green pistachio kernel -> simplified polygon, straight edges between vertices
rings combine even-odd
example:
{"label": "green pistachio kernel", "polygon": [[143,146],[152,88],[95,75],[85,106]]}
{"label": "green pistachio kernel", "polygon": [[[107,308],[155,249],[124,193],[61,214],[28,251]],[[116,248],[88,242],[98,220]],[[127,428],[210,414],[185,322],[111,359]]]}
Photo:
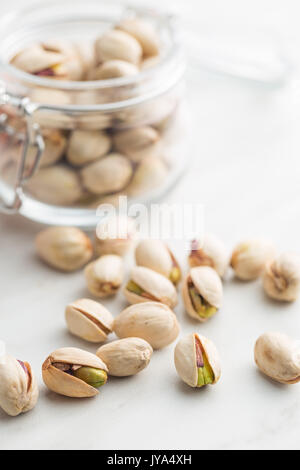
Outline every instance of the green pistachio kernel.
{"label": "green pistachio kernel", "polygon": [[197,387],[201,387],[206,385],[211,384],[214,382],[214,374],[205,354],[203,354],[203,358],[204,366],[202,367],[198,367],[198,380]]}
{"label": "green pistachio kernel", "polygon": [[181,273],[179,268],[177,267],[173,267],[170,274],[169,278],[172,283],[176,285],[180,280],[181,276]]}
{"label": "green pistachio kernel", "polygon": [[143,289],[134,282],[135,281],[130,280],[125,288],[129,291],[134,293],[138,295],[142,295],[144,293]]}
{"label": "green pistachio kernel", "polygon": [[205,318],[209,318],[214,315],[217,311],[217,308],[212,306],[200,295],[199,294],[195,288],[196,287],[191,287],[189,290],[192,302],[195,309],[199,316]]}
{"label": "green pistachio kernel", "polygon": [[73,375],[77,378],[87,383],[87,384],[96,388],[98,388],[102,386],[106,383],[107,379],[107,373],[103,370],[84,366],[76,370]]}

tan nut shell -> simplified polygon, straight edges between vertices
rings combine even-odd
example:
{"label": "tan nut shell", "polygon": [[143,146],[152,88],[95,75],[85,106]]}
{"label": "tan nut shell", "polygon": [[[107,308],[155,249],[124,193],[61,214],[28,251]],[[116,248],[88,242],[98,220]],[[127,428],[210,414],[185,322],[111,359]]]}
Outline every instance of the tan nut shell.
{"label": "tan nut shell", "polygon": [[1,357],[0,366],[0,406],[9,416],[16,416],[31,410],[36,405],[39,394],[37,383],[34,375],[29,364],[25,362],[31,379],[31,384],[28,391],[28,377],[22,366],[20,364],[15,358],[9,355],[5,355],[4,357]]}
{"label": "tan nut shell", "polygon": [[105,80],[115,78],[119,78],[127,76],[131,76],[136,75],[139,71],[138,67],[131,63],[125,61],[119,60],[110,60],[105,62],[98,67],[92,71],[90,78],[93,80]]}
{"label": "tan nut shell", "polygon": [[66,306],[65,316],[68,328],[71,333],[81,338],[94,343],[104,342],[107,338],[108,334],[112,332],[114,319],[110,312],[105,307],[99,303],[89,299],[80,299]]}
{"label": "tan nut shell", "polygon": [[51,364],[56,363],[62,363],[95,368],[108,372],[108,369],[105,363],[95,355],[77,348],[61,348],[50,354],[43,364],[42,369],[42,374],[45,385],[52,391],[56,393],[70,397],[91,397],[96,395],[99,393],[97,389],[89,385],[83,381],[58,369]]}
{"label": "tan nut shell", "polygon": [[229,264],[229,255],[227,251],[225,246],[222,241],[212,234],[206,234],[203,239],[203,241],[200,245],[198,249],[199,253],[199,258],[191,256],[189,258],[189,263],[191,267],[204,266],[209,266],[215,269],[221,278],[224,276]]}
{"label": "tan nut shell", "polygon": [[178,374],[185,383],[192,387],[197,387],[198,379],[198,372],[196,358],[196,353],[195,336],[197,336],[201,343],[206,355],[208,361],[214,373],[214,384],[217,383],[221,375],[221,371],[219,354],[213,342],[201,335],[193,333],[186,336],[179,341],[175,348],[174,355],[175,366]]}
{"label": "tan nut shell", "polygon": [[50,227],[40,232],[37,236],[35,241],[37,252],[41,259],[51,266],[64,271],[73,271],[81,268],[91,259],[93,252],[92,244],[88,236],[79,229],[71,227]]}
{"label": "tan nut shell", "polygon": [[85,269],[85,277],[89,291],[94,295],[101,298],[115,294],[123,282],[124,272],[122,258],[116,255],[104,255],[97,260],[89,264]]}
{"label": "tan nut shell", "polygon": [[74,130],[70,137],[68,149],[67,154],[67,158],[70,163],[75,166],[82,166],[91,162],[97,160],[106,155],[109,151],[111,147],[111,139],[106,132],[97,131],[81,130]]}
{"label": "tan nut shell", "polygon": [[[160,302],[172,308],[176,306],[178,302],[177,292],[172,282],[164,276],[148,268],[141,266],[137,266],[132,269],[131,276],[131,280],[133,281],[147,293],[151,295],[155,301]],[[132,304],[144,302],[148,302],[150,300],[146,298],[129,291],[124,287],[124,294],[127,300]]]}
{"label": "tan nut shell", "polygon": [[147,57],[152,56],[159,54],[160,44],[159,38],[157,34],[151,24],[141,19],[135,18],[127,18],[122,21],[116,28],[126,32],[137,39],[141,45],[143,50],[143,55]]}
{"label": "tan nut shell", "polygon": [[223,288],[221,280],[219,276],[213,268],[205,266],[192,268],[183,283],[182,290],[182,294],[186,310],[189,316],[201,322],[205,322],[207,319],[200,317],[195,310],[191,301],[188,288],[188,279],[191,278],[195,287],[202,297],[212,306],[218,309],[221,307],[223,295]]}
{"label": "tan nut shell", "polygon": [[260,276],[267,262],[274,258],[275,252],[275,248],[270,242],[263,240],[246,240],[238,245],[233,251],[231,259],[231,265],[234,270],[235,274],[239,279],[247,281],[256,279]]}
{"label": "tan nut shell", "polygon": [[97,59],[100,63],[110,60],[121,60],[129,62],[137,65],[140,63],[142,56],[142,48],[138,41],[130,35],[125,32],[121,31],[114,30],[110,30],[103,34],[100,38],[96,40],[95,47]]}
{"label": "tan nut shell", "polygon": [[294,301],[298,298],[300,291],[300,263],[298,255],[291,253],[284,253],[271,262],[267,263],[263,275],[263,287],[268,296],[276,300],[289,302]]}
{"label": "tan nut shell", "polygon": [[121,377],[134,375],[140,372],[149,365],[153,350],[150,344],[146,341],[140,338],[131,337],[115,341],[99,348],[96,354],[99,358],[103,360],[108,367],[109,375]]}
{"label": "tan nut shell", "polygon": [[139,337],[149,342],[154,349],[160,349],[165,347],[174,341],[178,336],[180,328],[176,317],[172,310],[166,305],[156,302],[148,302],[144,303],[132,305],[126,309],[115,319],[114,330],[116,334],[119,338],[135,337]]}
{"label": "tan nut shell", "polygon": [[150,126],[143,126],[117,132],[113,137],[113,143],[117,151],[125,155],[133,161],[138,163],[145,158],[150,157],[161,157],[162,149],[159,132]]}
{"label": "tan nut shell", "polygon": [[[123,217],[119,215],[115,217],[113,216],[97,226],[96,235],[96,241],[95,245],[96,253],[100,256],[107,254],[115,254],[120,256],[124,256],[127,253],[131,246],[136,233],[136,227],[135,222],[133,219],[126,216]],[[119,238],[121,234],[123,238]]]}
{"label": "tan nut shell", "polygon": [[107,156],[87,166],[81,170],[82,181],[85,188],[94,194],[101,195],[120,191],[122,189],[129,183],[132,175],[132,167],[127,158],[122,155],[116,153],[112,153]]}
{"label": "tan nut shell", "polygon": [[288,384],[293,384],[300,381],[300,357],[299,346],[289,337],[283,334],[275,332],[269,332],[260,336],[256,342],[254,352],[255,361],[258,367],[264,374],[281,383]]}
{"label": "tan nut shell", "polygon": [[45,51],[40,45],[35,45],[22,50],[16,55],[11,62],[15,67],[28,73],[32,73],[33,74],[42,70],[44,70],[61,63],[65,60],[64,55],[56,52]]}
{"label": "tan nut shell", "polygon": [[160,240],[151,239],[147,239],[139,242],[136,248],[135,253],[136,264],[139,266],[143,266],[153,270],[163,275],[168,279],[174,266],[174,262],[177,263],[175,259],[165,243]]}
{"label": "tan nut shell", "polygon": [[136,197],[141,194],[145,194],[155,189],[161,185],[165,180],[168,174],[168,169],[164,162],[159,158],[148,157],[144,158],[138,166],[133,176],[131,181],[126,190],[129,196]]}

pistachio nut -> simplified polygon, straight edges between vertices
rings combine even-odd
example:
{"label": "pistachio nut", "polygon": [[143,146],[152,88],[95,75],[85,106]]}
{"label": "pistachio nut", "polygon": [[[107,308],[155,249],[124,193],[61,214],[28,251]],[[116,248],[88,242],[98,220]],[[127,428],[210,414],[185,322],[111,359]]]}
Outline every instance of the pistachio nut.
{"label": "pistachio nut", "polygon": [[182,291],[183,298],[186,310],[189,316],[201,322],[204,322],[216,314],[222,303],[223,291],[222,283],[219,276],[213,268],[205,266],[192,268],[186,278],[183,284]]}
{"label": "pistachio nut", "polygon": [[59,164],[50,167],[42,168],[30,179],[26,185],[26,188],[29,193],[37,199],[48,204],[69,206],[76,203],[83,196],[83,190],[80,183],[80,180],[76,172],[72,169],[64,165]]}
{"label": "pistachio nut", "polygon": [[116,28],[126,32],[132,36],[141,44],[144,56],[147,57],[151,56],[155,56],[159,54],[160,46],[160,41],[158,36],[155,30],[149,22],[145,21],[140,18],[126,18],[118,24]]}
{"label": "pistachio nut", "polygon": [[139,266],[143,266],[159,273],[170,279],[172,283],[176,285],[181,280],[181,271],[178,263],[174,255],[165,243],[159,240],[150,239],[140,241],[136,248],[135,253],[136,264]]}
{"label": "pistachio nut", "polygon": [[105,307],[99,303],[89,299],[80,299],[74,302],[73,302],[66,307],[65,316],[68,328],[71,333],[85,340],[96,343],[103,342],[106,340],[108,335],[112,332],[114,319],[110,312]]}
{"label": "pistachio nut", "polygon": [[93,397],[99,393],[97,389],[106,383],[108,370],[106,364],[99,358],[95,355],[77,348],[62,348],[55,351],[49,355],[43,364],[42,369],[42,374],[45,385],[52,391],[61,395],[78,398],[87,397]]}
{"label": "pistachio nut", "polygon": [[[43,138],[45,147],[39,163],[39,167],[42,168],[53,165],[62,159],[67,145],[67,140],[63,133],[58,130],[54,129],[46,129],[42,131]],[[35,147],[29,146],[27,154],[25,164],[26,168],[32,168],[32,166],[35,162],[37,152]],[[21,148],[23,148],[23,144],[17,144],[13,150],[15,153],[15,158],[18,163],[19,160],[19,156],[21,153]]]}
{"label": "pistachio nut", "polygon": [[132,167],[127,158],[122,155],[116,153],[112,153],[107,156],[87,166],[81,170],[81,175],[84,187],[94,194],[101,195],[120,191],[128,184],[132,176]]}
{"label": "pistachio nut", "polygon": [[213,342],[203,336],[196,333],[193,333],[186,336],[179,341],[175,348],[174,355],[175,366],[178,374],[183,381],[190,386],[199,388],[207,385],[211,385],[217,383],[221,374],[220,361],[218,352]]}
{"label": "pistachio nut", "polygon": [[132,305],[124,310],[115,320],[114,327],[114,331],[119,338],[138,337],[143,339],[149,343],[154,349],[160,349],[166,347],[176,339],[179,333],[180,328],[176,316],[168,306],[158,302],[145,302],[147,303],[136,304]]}
{"label": "pistachio nut", "polygon": [[132,268],[131,277],[124,290],[124,294],[129,303],[133,304],[138,303],[152,301],[160,302],[172,308],[176,306],[178,302],[178,298],[176,290],[172,282],[164,276],[146,267],[140,266]]}
{"label": "pistachio nut", "polygon": [[189,263],[191,268],[199,266],[209,266],[215,269],[221,278],[224,276],[228,266],[229,262],[229,258],[228,253],[222,241],[213,235],[209,234],[206,234],[201,242],[197,240],[193,240],[191,244],[191,251],[189,257]]}
{"label": "pistachio nut", "polygon": [[67,158],[70,163],[75,166],[83,166],[106,155],[110,151],[111,145],[111,139],[107,133],[103,131],[91,130],[82,130],[78,129],[73,131],[70,137],[67,153]]}
{"label": "pistachio nut", "polygon": [[164,162],[161,159],[149,157],[142,160],[142,161],[138,166],[126,190],[128,195],[132,197],[136,197],[142,194],[145,194],[155,189],[160,186],[164,182],[167,177],[168,173],[168,169]]}
{"label": "pistachio nut", "polygon": [[271,298],[276,300],[289,302],[294,301],[298,298],[300,291],[300,259],[298,255],[293,253],[283,253],[272,261],[269,261],[266,265],[263,274],[263,286],[266,293]]}
{"label": "pistachio nut", "polygon": [[88,290],[94,295],[101,298],[107,297],[116,294],[123,281],[124,273],[122,258],[116,255],[104,255],[97,260],[89,264],[85,269],[85,274]]}
{"label": "pistachio nut", "polygon": [[145,158],[150,157],[159,157],[162,150],[162,146],[159,134],[155,129],[149,126],[143,126],[117,132],[113,137],[113,143],[117,151],[125,155],[133,161],[138,163]]}
{"label": "pistachio nut", "polygon": [[132,36],[123,31],[114,30],[110,30],[105,32],[101,37],[97,39],[95,43],[96,57],[99,63],[104,62],[110,60],[121,60],[132,63],[136,65],[140,63],[142,56],[142,48],[139,42]]}
{"label": "pistachio nut", "polygon": [[1,357],[0,366],[0,406],[9,416],[15,416],[29,411],[34,408],[37,402],[39,394],[37,383],[29,363],[20,361],[9,355],[5,355]]}
{"label": "pistachio nut", "polygon": [[129,62],[121,60],[109,60],[99,65],[96,69],[92,70],[89,78],[93,80],[104,80],[124,77],[131,76],[135,75],[139,73],[139,68],[135,65]]}
{"label": "pistachio nut", "polygon": [[79,229],[71,227],[50,227],[40,232],[37,236],[35,242],[37,252],[41,259],[49,265],[57,269],[64,271],[74,271],[81,268],[90,261],[93,253],[93,248],[90,239]]}
{"label": "pistachio nut", "polygon": [[276,332],[269,332],[260,336],[256,342],[254,350],[254,357],[257,365],[261,372],[274,380],[284,384],[294,384],[300,381],[300,353],[299,346],[296,341],[284,334]]}
{"label": "pistachio nut", "polygon": [[254,280],[260,276],[267,262],[274,258],[275,252],[275,248],[270,242],[263,240],[254,240],[245,241],[236,246],[231,257],[231,266],[233,269],[237,278],[245,281]]}
{"label": "pistachio nut", "polygon": [[102,360],[103,360],[108,367],[109,375],[121,377],[134,375],[140,372],[148,366],[153,352],[151,345],[146,341],[140,338],[130,337],[115,341],[114,341],[99,348],[96,354]]}
{"label": "pistachio nut", "polygon": [[136,232],[136,228],[134,220],[126,216],[117,215],[119,216],[112,216],[97,226],[95,247],[96,253],[100,256],[107,254],[115,254],[123,257],[128,251],[132,245]]}

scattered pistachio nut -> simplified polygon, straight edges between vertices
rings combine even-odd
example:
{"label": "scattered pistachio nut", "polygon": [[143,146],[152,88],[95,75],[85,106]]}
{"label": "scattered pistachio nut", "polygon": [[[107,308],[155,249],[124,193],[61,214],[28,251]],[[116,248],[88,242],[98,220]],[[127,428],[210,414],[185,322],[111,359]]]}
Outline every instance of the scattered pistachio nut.
{"label": "scattered pistachio nut", "polygon": [[150,239],[140,241],[136,248],[135,253],[136,264],[139,266],[143,266],[159,273],[165,276],[175,285],[181,280],[181,270],[175,257],[166,244],[160,240]]}
{"label": "scattered pistachio nut", "polygon": [[112,332],[114,319],[110,312],[104,306],[99,303],[89,299],[80,299],[66,306],[65,317],[68,328],[71,333],[87,341],[95,343],[104,342],[109,334]]}
{"label": "scattered pistachio nut", "polygon": [[117,132],[113,137],[113,143],[116,149],[121,153],[125,155],[134,162],[138,163],[145,158],[150,157],[160,157],[162,152],[162,143],[158,131],[149,126],[143,126]]}
{"label": "scattered pistachio nut", "polygon": [[93,397],[99,393],[97,389],[104,385],[107,380],[108,369],[105,363],[95,355],[77,348],[61,348],[50,354],[43,364],[42,369],[42,374],[45,385],[52,391],[61,395],[78,398],[89,397]]}
{"label": "scattered pistachio nut", "polygon": [[132,36],[123,31],[113,30],[109,30],[96,40],[95,44],[96,56],[99,63],[104,62],[110,60],[122,60],[137,65],[139,64],[142,58],[142,48],[139,42]]}
{"label": "scattered pistachio nut", "polygon": [[176,339],[179,333],[180,328],[175,314],[169,307],[161,303],[155,302],[148,302],[132,305],[124,310],[115,320],[114,327],[114,331],[119,338],[138,337],[143,339],[149,343],[154,349],[160,349],[166,347]]}
{"label": "scattered pistachio nut", "polygon": [[192,268],[184,281],[182,289],[182,294],[186,310],[189,316],[201,322],[204,322],[216,314],[221,305],[223,296],[223,290],[222,283],[219,276],[213,268],[205,266]]}
{"label": "scattered pistachio nut", "polygon": [[107,156],[87,166],[81,170],[81,175],[84,187],[92,193],[98,195],[107,194],[119,191],[126,187],[130,180],[133,172],[131,164],[125,156],[116,153],[112,153]]}
{"label": "scattered pistachio nut", "polygon": [[261,274],[267,262],[274,258],[275,252],[275,248],[270,242],[262,240],[249,240],[241,243],[234,249],[231,258],[231,266],[233,269],[237,278],[246,281],[257,279]]}
{"label": "scattered pistachio nut", "polygon": [[83,130],[78,129],[73,131],[70,137],[67,153],[67,158],[70,164],[77,166],[83,166],[105,156],[110,151],[111,145],[111,139],[107,133],[103,131]]}
{"label": "scattered pistachio nut", "polygon": [[227,251],[223,242],[213,235],[211,234],[206,234],[201,242],[198,240],[193,240],[191,244],[191,251],[189,257],[189,263],[191,268],[199,266],[209,266],[215,269],[221,278],[225,275],[227,268],[229,264],[229,256]]}
{"label": "scattered pistachio nut", "polygon": [[107,297],[116,294],[123,281],[124,274],[122,258],[116,255],[104,255],[97,260],[89,264],[85,269],[85,274],[88,290],[94,295],[101,298]]}
{"label": "scattered pistachio nut", "polygon": [[89,262],[93,254],[93,249],[92,244],[88,236],[84,234],[81,230],[71,227],[51,227],[42,231],[37,235],[35,243],[37,252],[42,260],[52,267],[64,271],[74,271],[79,269]]}
{"label": "scattered pistachio nut", "polygon": [[38,400],[39,392],[36,380],[29,363],[20,361],[9,355],[1,356],[0,367],[0,406],[9,416],[16,416],[22,413],[28,412],[34,408]]}
{"label": "scattered pistachio nut", "polygon": [[292,253],[283,253],[272,261],[269,261],[266,265],[263,274],[263,286],[265,291],[268,296],[275,300],[290,302],[294,301],[299,297],[300,289],[300,260],[299,255]]}
{"label": "scattered pistachio nut", "polygon": [[136,197],[141,194],[145,194],[158,188],[164,182],[168,175],[168,169],[164,162],[160,158],[147,157],[141,161],[136,170],[129,184],[126,189],[128,195],[132,197]]}
{"label": "scattered pistachio nut", "polygon": [[133,76],[139,73],[138,67],[132,63],[121,60],[108,60],[100,65],[91,72],[90,79],[95,80],[104,80],[116,78],[126,77]]}
{"label": "scattered pistachio nut", "polygon": [[132,337],[114,341],[99,348],[96,354],[108,366],[109,374],[113,376],[122,377],[134,375],[140,372],[148,366],[153,352],[152,346],[146,341],[140,338],[135,337]]}
{"label": "scattered pistachio nut", "polygon": [[176,370],[181,379],[190,386],[200,388],[207,385],[212,385],[218,382],[221,372],[219,354],[213,342],[203,336],[194,333],[186,336],[179,341],[175,348],[174,357]]}
{"label": "scattered pistachio nut", "polygon": [[285,384],[294,384],[300,382],[300,354],[299,345],[291,338],[284,334],[276,332],[268,332],[260,336],[256,342],[254,350],[254,357],[257,365],[261,372],[276,381]]}
{"label": "scattered pistachio nut", "polygon": [[119,216],[112,216],[97,226],[95,247],[96,253],[100,256],[107,254],[115,254],[120,256],[124,256],[130,248],[136,234],[136,228],[134,220],[126,216],[117,215]]}
{"label": "scattered pistachio nut", "polygon": [[164,276],[148,268],[140,266],[132,268],[131,277],[124,290],[124,294],[129,303],[133,304],[138,303],[151,301],[160,302],[172,308],[176,306],[178,302],[178,298],[176,290],[172,282]]}
{"label": "scattered pistachio nut", "polygon": [[116,28],[126,32],[132,36],[141,44],[143,52],[144,57],[155,56],[159,54],[160,46],[160,41],[158,36],[155,30],[150,23],[139,18],[126,18],[118,24]]}

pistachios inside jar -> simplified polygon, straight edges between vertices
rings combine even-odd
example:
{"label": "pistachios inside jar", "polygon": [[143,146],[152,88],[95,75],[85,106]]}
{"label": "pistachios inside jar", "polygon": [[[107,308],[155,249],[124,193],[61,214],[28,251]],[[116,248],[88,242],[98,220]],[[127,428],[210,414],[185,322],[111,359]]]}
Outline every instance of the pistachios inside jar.
{"label": "pistachios inside jar", "polygon": [[[63,12],[59,22],[56,15],[56,3],[46,3],[33,11],[27,10],[4,25],[0,35],[0,78],[4,83],[8,98],[0,108],[4,124],[0,126],[0,150],[3,157],[0,164],[0,197],[7,205],[17,205],[15,200],[17,188],[18,210],[27,216],[45,222],[56,223],[64,208],[64,216],[76,217],[76,225],[94,225],[87,221],[101,204],[109,201],[118,204],[118,197],[122,195],[135,199],[148,201],[160,195],[177,180],[187,160],[183,74],[184,63],[176,32],[169,17],[148,10],[129,8],[120,3],[86,1],[83,9],[82,2],[65,0],[59,5]],[[25,34],[21,27],[21,14],[23,26],[28,24],[30,34]],[[18,107],[13,97],[27,100]],[[30,136],[29,145],[26,150],[27,137]],[[57,209],[53,215],[53,206]]]}

